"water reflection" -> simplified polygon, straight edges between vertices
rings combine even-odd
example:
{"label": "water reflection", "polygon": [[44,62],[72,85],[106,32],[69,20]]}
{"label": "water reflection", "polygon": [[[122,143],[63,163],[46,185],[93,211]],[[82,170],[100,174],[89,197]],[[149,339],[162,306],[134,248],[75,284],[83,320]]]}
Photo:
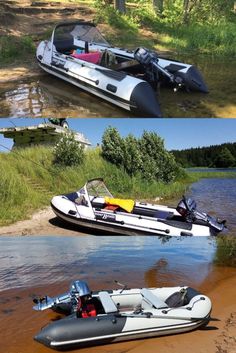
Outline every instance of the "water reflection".
{"label": "water reflection", "polygon": [[42,236],[40,237],[5,237],[0,239],[0,285],[1,291],[18,287],[30,287],[67,281],[78,278],[104,283],[104,278],[110,286],[115,279],[133,285],[140,285],[144,284],[150,286],[170,284],[199,283],[207,276],[209,265],[212,261],[215,250],[215,239],[201,238],[170,239],[166,244],[154,236],[136,237],[112,237],[102,236],[96,237],[92,236],[72,237],[54,237]]}
{"label": "water reflection", "polygon": [[119,116],[121,117],[127,115],[126,112],[103,101],[84,92],[68,83],[49,75],[47,76],[43,75],[38,81],[31,77],[29,80],[12,84],[8,84],[6,88],[0,89],[0,107],[1,109],[0,116],[7,117],[56,117],[98,117],[104,116],[110,117]]}

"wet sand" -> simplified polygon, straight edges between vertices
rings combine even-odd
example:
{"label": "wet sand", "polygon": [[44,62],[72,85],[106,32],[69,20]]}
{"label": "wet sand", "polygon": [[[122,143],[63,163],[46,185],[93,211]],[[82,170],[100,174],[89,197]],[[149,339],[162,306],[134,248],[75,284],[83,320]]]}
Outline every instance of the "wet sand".
{"label": "wet sand", "polygon": [[[199,329],[195,331],[183,334],[118,343],[109,345],[76,350],[73,352],[88,353],[117,353],[130,352],[134,353],[153,352],[178,353],[188,352],[195,353],[236,353],[236,302],[235,298],[236,278],[236,269],[230,268],[221,268],[212,272],[208,277],[205,283],[202,284],[200,289],[211,298],[213,305],[212,320],[206,328]],[[1,352],[8,353],[49,353],[51,350],[34,341],[33,336],[45,325],[50,321],[58,318],[58,314],[49,311],[41,312],[36,312],[32,310],[32,297],[36,294],[43,294],[47,293],[54,295],[62,292],[64,288],[68,288],[68,283],[62,283],[45,287],[17,289],[5,291],[0,293],[0,332]],[[97,289],[101,288],[103,284],[93,282],[89,284],[93,289]]]}

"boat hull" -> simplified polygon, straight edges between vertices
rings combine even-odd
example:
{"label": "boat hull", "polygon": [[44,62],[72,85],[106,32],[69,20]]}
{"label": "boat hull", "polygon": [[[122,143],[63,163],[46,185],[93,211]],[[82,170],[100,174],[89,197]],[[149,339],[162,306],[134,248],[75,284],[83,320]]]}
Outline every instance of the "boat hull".
{"label": "boat hull", "polygon": [[[77,215],[69,214],[70,210],[67,212],[55,206],[54,200],[52,200],[51,205],[52,208],[57,217],[61,219],[64,222],[66,222],[75,226],[80,230],[89,231],[96,235],[102,234],[121,235],[127,236],[142,235],[156,235],[161,237],[178,236],[210,236],[212,235],[208,226],[195,226],[195,231],[192,226],[191,229],[189,224],[187,229],[173,227],[160,222],[158,225],[157,221],[153,222],[153,226],[147,227],[142,227],[134,224],[132,225],[126,225],[124,221],[120,220],[117,220],[112,217],[104,216],[102,212],[96,217],[98,219],[77,217]],[[133,223],[137,223],[135,219]]]}
{"label": "boat hull", "polygon": [[[187,321],[181,320],[172,324],[163,319],[163,324],[160,320],[154,319],[136,319],[135,323],[133,318],[119,317],[112,315],[108,315],[103,317],[89,318],[85,320],[76,318],[75,313],[69,317],[55,322],[43,328],[39,334],[35,336],[35,340],[51,348],[58,350],[64,350],[114,343],[124,341],[155,337],[174,334],[178,334],[191,331],[207,324],[209,320],[209,315],[199,320],[191,320]],[[133,330],[127,330],[129,320],[132,320]],[[139,320],[146,320],[146,328],[144,328],[140,325]],[[152,320],[156,320],[156,324],[153,324]],[[150,326],[148,326],[150,321]]]}
{"label": "boat hull", "polygon": [[129,75],[123,72],[119,72],[74,58],[68,58],[62,54],[52,58],[48,53],[50,53],[50,49],[46,52],[47,43],[42,42],[39,46],[36,54],[39,66],[46,72],[74,85],[90,94],[94,95],[110,103],[128,111],[132,114],[145,117],[161,117],[162,115],[159,103],[155,92],[148,82]]}
{"label": "boat hull", "polygon": [[[54,321],[41,329],[41,331],[35,336],[35,340],[49,347],[57,349],[63,349],[80,348],[86,346],[97,345],[122,341],[188,332],[208,323],[212,307],[210,299],[193,288],[184,286],[172,287],[150,288],[127,288],[124,285],[122,289],[106,290],[91,292],[90,302],[97,310],[94,316],[83,318],[75,307],[72,310],[72,314],[62,319]],[[66,295],[50,298],[44,302],[39,302],[34,310],[44,310],[49,307],[54,308],[63,303],[63,297],[68,304],[68,297],[72,306],[75,300],[73,295],[75,288],[78,288],[77,295],[81,290],[81,281],[74,281],[71,287],[73,290]]]}

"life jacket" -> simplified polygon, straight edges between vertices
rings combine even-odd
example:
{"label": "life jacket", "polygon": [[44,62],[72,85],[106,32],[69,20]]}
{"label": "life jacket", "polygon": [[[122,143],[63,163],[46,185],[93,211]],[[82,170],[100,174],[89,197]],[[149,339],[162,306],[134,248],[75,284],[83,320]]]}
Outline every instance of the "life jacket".
{"label": "life jacket", "polygon": [[95,317],[97,314],[96,309],[94,305],[95,304],[88,304],[84,305],[82,309],[81,316],[82,318]]}

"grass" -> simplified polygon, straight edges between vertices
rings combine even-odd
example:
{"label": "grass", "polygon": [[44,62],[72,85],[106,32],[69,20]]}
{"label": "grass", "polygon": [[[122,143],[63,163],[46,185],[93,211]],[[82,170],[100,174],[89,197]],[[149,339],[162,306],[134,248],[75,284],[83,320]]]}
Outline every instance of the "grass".
{"label": "grass", "polygon": [[[236,28],[235,15],[233,21],[227,20],[223,20],[217,24],[201,23],[196,22],[185,25],[174,19],[161,18],[155,14],[151,6],[146,4],[142,4],[135,7],[128,7],[127,14],[122,15],[115,11],[112,7],[98,8],[97,15],[97,21],[102,23],[105,22],[114,30],[110,34],[108,39],[116,45],[121,45],[126,44],[126,46],[132,43],[133,47],[142,45],[156,49],[167,49],[172,51],[176,51],[180,53],[193,54],[209,54],[217,56],[222,55],[230,55],[234,56],[236,53]],[[148,31],[145,36],[145,30]]]}
{"label": "grass", "polygon": [[229,236],[227,237],[221,236],[217,238],[217,248],[214,261],[215,261],[215,263],[219,265],[230,266],[236,267],[236,237],[234,236]]}
{"label": "grass", "polygon": [[[122,46],[130,48],[141,46],[152,48],[156,50],[168,50],[177,52],[181,54],[210,54],[216,56],[226,55],[231,56],[236,56],[236,23],[234,19],[230,21],[223,20],[216,25],[204,23],[192,23],[187,25],[181,24],[177,21],[173,20],[169,22],[165,19],[156,16],[150,4],[146,3],[137,4],[127,2],[127,14],[123,15],[114,10],[112,6],[97,6],[95,1],[89,0],[65,0],[65,2],[73,3],[77,5],[92,7],[96,6],[96,22],[102,25],[106,31],[106,39],[116,46]],[[4,35],[0,37],[0,64],[16,63],[26,61],[32,61],[35,51],[35,35],[28,34],[21,37]],[[46,29],[45,35],[41,33],[37,39],[48,39],[51,30]]]}
{"label": "grass", "polygon": [[36,49],[33,41],[31,37],[29,36],[15,37],[17,36],[7,36],[5,35],[0,37],[0,64],[7,64],[16,62],[21,61],[31,61]]}
{"label": "grass", "polygon": [[140,176],[132,177],[128,176],[123,170],[102,159],[99,149],[86,150],[86,157],[83,165],[75,167],[61,168],[57,167],[52,163],[53,159],[52,148],[46,147],[33,147],[15,151],[15,153],[0,153],[0,162],[1,166],[0,173],[0,225],[6,225],[28,218],[35,211],[50,205],[50,201],[53,195],[70,192],[76,190],[81,186],[89,179],[99,177],[103,177],[112,193],[118,197],[125,197],[142,200],[151,200],[160,197],[168,199],[182,195],[191,183],[196,181],[203,177],[236,177],[236,173],[192,173],[184,174],[176,182],[169,184],[165,184],[158,182],[148,182],[143,180]]}

